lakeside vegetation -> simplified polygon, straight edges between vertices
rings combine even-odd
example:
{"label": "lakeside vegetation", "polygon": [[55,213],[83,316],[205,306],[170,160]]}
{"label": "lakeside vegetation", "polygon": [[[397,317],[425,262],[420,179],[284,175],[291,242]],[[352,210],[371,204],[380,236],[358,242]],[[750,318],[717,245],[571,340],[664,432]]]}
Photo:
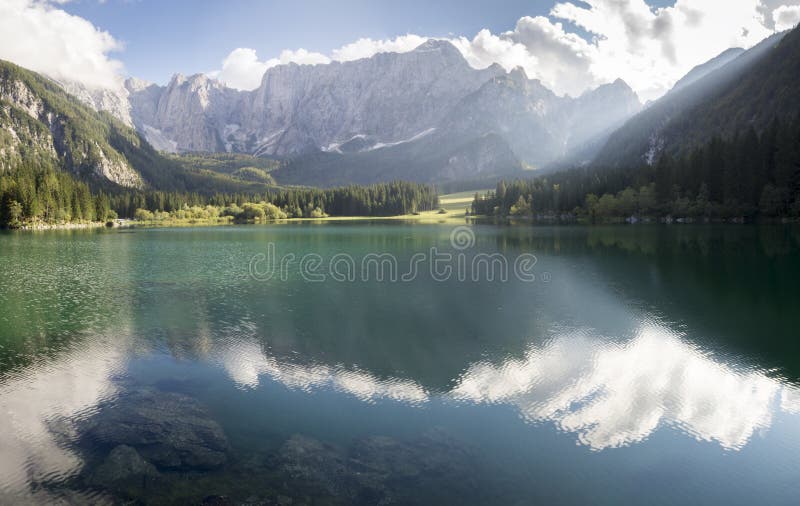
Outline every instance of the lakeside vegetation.
{"label": "lakeside vegetation", "polygon": [[535,217],[544,216],[605,221],[630,217],[673,218],[725,220],[750,220],[760,218],[800,218],[800,114],[791,121],[774,120],[761,135],[752,128],[729,139],[714,138],[711,142],[676,157],[664,155],[653,165],[622,168],[584,168],[565,171],[533,179],[498,183],[495,191],[485,195],[475,194],[471,208],[471,214],[493,217]]}
{"label": "lakeside vegetation", "polygon": [[105,221],[123,218],[147,221],[190,220],[229,220],[243,222],[255,222],[294,218],[314,218],[355,216],[382,217],[405,215],[438,209],[438,195],[435,188],[429,185],[401,182],[327,189],[298,188],[273,190],[262,193],[217,193],[209,194],[178,192],[123,190],[93,192],[89,185],[64,172],[47,167],[22,166],[0,175],[0,226],[14,228],[38,224],[60,224]]}

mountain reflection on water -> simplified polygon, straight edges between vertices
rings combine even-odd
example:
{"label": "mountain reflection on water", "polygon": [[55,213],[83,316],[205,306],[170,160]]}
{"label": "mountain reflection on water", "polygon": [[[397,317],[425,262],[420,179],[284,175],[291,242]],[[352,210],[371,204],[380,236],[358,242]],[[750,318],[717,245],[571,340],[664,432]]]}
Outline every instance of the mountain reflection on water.
{"label": "mountain reflection on water", "polygon": [[[596,337],[587,330],[565,331],[541,345],[532,345],[522,356],[470,364],[449,391],[432,391],[410,378],[383,378],[366,370],[319,363],[311,364],[278,359],[264,352],[259,340],[227,339],[213,343],[205,360],[222,367],[238,388],[255,389],[266,379],[306,393],[332,390],[371,404],[383,400],[401,403],[415,410],[436,399],[444,402],[503,404],[512,405],[527,422],[550,422],[563,431],[575,434],[578,443],[597,451],[640,443],[662,426],[671,426],[695,439],[714,442],[727,450],[741,450],[758,431],[768,430],[776,413],[800,414],[800,389],[765,372],[722,362],[654,321],[644,323],[632,340],[623,343]],[[122,378],[133,347],[130,339],[111,340],[95,338],[77,352],[65,353],[44,367],[32,368],[6,378],[0,389],[0,410],[5,414],[6,428],[0,435],[3,457],[0,467],[0,478],[5,494],[26,492],[30,484],[62,480],[82,470],[82,457],[71,448],[70,441],[80,438],[69,422],[92,416],[100,403],[111,400],[127,387]],[[75,496],[91,500],[93,493]]]}
{"label": "mountain reflection on water", "polygon": [[[257,504],[297,495],[313,483],[317,493],[348,503],[455,501],[458,487],[460,501],[509,503],[534,497],[578,504],[601,492],[599,503],[614,504],[632,497],[597,488],[603,479],[629,480],[650,469],[679,473],[682,467],[662,455],[685,459],[699,480],[717,484],[734,469],[740,479],[730,491],[743,501],[763,493],[748,478],[784,483],[798,463],[800,401],[794,339],[798,293],[787,277],[798,269],[797,243],[782,236],[767,250],[753,251],[749,228],[723,239],[688,232],[684,238],[568,231],[534,235],[523,229],[489,229],[479,247],[486,251],[534,251],[554,279],[550,284],[450,285],[425,281],[399,286],[286,283],[258,284],[240,273],[250,255],[262,249],[266,232],[297,248],[370,250],[373,238],[322,229],[307,235],[302,227],[264,232],[260,228],[127,234],[75,235],[65,245],[59,235],[13,236],[12,247],[0,250],[0,414],[5,421],[0,436],[0,503],[77,503],[150,499],[171,489],[181,494],[163,502],[179,503],[221,493],[245,502],[247,489],[261,490]],[[381,246],[406,255],[449,237],[447,227],[386,227]],[[113,455],[156,481],[149,487],[112,487],[101,478]],[[681,485],[648,483],[669,503],[700,492],[684,479]],[[772,487],[772,504],[792,495],[791,485]],[[191,409],[194,419],[187,427],[174,422],[177,409]],[[210,455],[199,427],[210,430],[219,449]],[[721,488],[704,486],[705,499],[718,501]],[[102,425],[130,418],[128,428],[107,430]],[[417,486],[428,491],[425,497],[401,495]],[[161,419],[140,403],[167,409]],[[770,301],[754,303],[753,292]],[[195,445],[187,454],[181,441]],[[581,450],[569,452],[562,440]],[[201,238],[207,249],[193,247]]]}

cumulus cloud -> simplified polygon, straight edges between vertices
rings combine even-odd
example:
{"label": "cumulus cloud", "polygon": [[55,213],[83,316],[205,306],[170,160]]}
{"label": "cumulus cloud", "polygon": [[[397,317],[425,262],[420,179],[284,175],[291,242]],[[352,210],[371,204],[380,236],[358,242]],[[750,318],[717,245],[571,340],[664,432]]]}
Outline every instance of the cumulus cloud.
{"label": "cumulus cloud", "polygon": [[[454,42],[473,66],[484,67],[496,62],[509,69],[520,65],[531,78],[536,78],[558,93],[574,95],[621,77],[645,99],[658,98],[693,67],[712,58],[730,47],[751,47],[771,34],[773,30],[766,26],[760,0],[679,0],[671,7],[653,9],[643,0],[587,0],[583,2],[563,2],[555,5],[547,16],[521,18],[513,30],[497,34],[484,30],[471,40],[459,39]],[[589,34],[586,38],[575,33],[576,27]]]}
{"label": "cumulus cloud", "polygon": [[[547,16],[522,17],[510,31],[496,33],[483,29],[475,35],[439,37],[453,42],[472,66],[482,68],[498,63],[508,70],[521,66],[531,78],[539,79],[556,93],[575,95],[621,77],[644,99],[658,98],[693,67],[710,59],[730,47],[750,47],[777,30],[790,29],[800,21],[800,0],[678,0],[670,7],[653,8],[644,0],[563,0],[555,4]],[[68,0],[1,0],[0,5],[0,57],[62,80],[73,80],[94,88],[115,86],[122,68],[121,63],[108,55],[122,48],[119,42],[84,19],[67,13],[57,7]],[[282,63],[323,64],[333,61],[352,61],[383,52],[408,52],[421,44],[430,37],[414,34],[408,34],[385,40],[363,38],[333,50],[328,55],[303,49],[284,51],[275,58],[261,59],[253,48],[236,48],[226,57],[220,69],[209,73],[235,89],[250,90],[258,87],[265,71]]]}
{"label": "cumulus cloud", "polygon": [[480,362],[469,367],[450,394],[454,399],[478,403],[514,405],[524,419],[531,422],[550,421],[565,431],[577,434],[580,443],[596,450],[628,446],[645,440],[663,426],[674,427],[699,440],[714,442],[729,450],[741,450],[759,431],[769,429],[778,410],[796,414],[800,406],[800,393],[795,387],[756,371],[740,370],[714,360],[664,327],[655,325],[641,328],[634,339],[622,345],[589,338],[582,334],[558,336],[543,346],[533,346],[523,358],[511,358],[500,364]]}
{"label": "cumulus cloud", "polygon": [[304,49],[282,51],[279,57],[260,61],[254,48],[236,48],[224,59],[221,70],[207,73],[212,77],[220,80],[230,87],[241,90],[253,90],[260,85],[263,75],[268,69],[281,64],[293,63],[300,64],[326,64],[332,61],[351,61],[372,56],[382,52],[408,52],[425,42],[428,38],[417,35],[407,35],[385,40],[376,40],[368,38],[363,38],[334,50],[331,57]]}
{"label": "cumulus cloud", "polygon": [[471,65],[482,69],[496,62],[508,70],[521,66],[529,77],[539,79],[547,86],[557,92],[577,95],[586,89],[600,84],[590,70],[596,51],[594,46],[575,34],[566,32],[562,24],[551,22],[547,17],[523,17],[518,21],[514,30],[496,35],[487,30],[482,30],[471,40],[460,38],[453,41]]}
{"label": "cumulus cloud", "polygon": [[775,24],[775,29],[778,31],[782,31],[791,29],[798,25],[800,21],[800,5],[781,5],[773,13],[773,20]]}
{"label": "cumulus cloud", "polygon": [[[622,78],[644,99],[654,99],[669,90],[676,81],[694,67],[733,47],[751,47],[777,30],[789,28],[800,20],[800,6],[775,5],[773,0],[677,0],[673,6],[653,9],[645,0],[569,0],[555,4],[548,16],[522,17],[512,30],[495,34],[485,28],[472,37],[443,37],[457,47],[472,66],[480,69],[496,63],[509,70],[521,66],[531,78],[538,79],[559,94],[577,95],[596,86]],[[365,38],[331,51],[330,61],[349,61],[368,57],[381,52],[404,52],[412,50],[429,38],[413,34],[407,34],[393,39],[379,40]],[[253,50],[236,49],[225,61],[240,72],[237,78],[229,77],[227,81],[242,89],[251,89],[257,86],[264,71],[277,62],[296,61],[285,57],[259,62]],[[316,60],[297,63],[324,63],[328,57],[316,53]],[[242,64],[235,68],[231,62],[241,58]]]}
{"label": "cumulus cloud", "polygon": [[222,70],[214,72],[210,72],[209,75],[225,83],[230,87],[238,89],[245,89],[249,90],[254,89],[260,84],[261,78],[267,69],[267,62],[263,62],[259,60],[255,50],[250,48],[236,48],[224,60],[222,66]]}
{"label": "cumulus cloud", "polygon": [[382,40],[376,40],[369,38],[362,38],[333,51],[333,59],[337,61],[351,61],[370,57],[378,53],[393,52],[399,53],[408,52],[419,46],[429,39],[412,33],[392,39]]}
{"label": "cumulus cloud", "polygon": [[682,76],[695,66],[712,58],[730,47],[751,47],[771,34],[771,30],[765,26],[760,0],[679,0],[671,7],[653,9],[643,0],[589,0],[580,5],[570,2],[557,4],[551,11],[551,16],[579,27],[593,35],[590,75],[601,82],[621,77],[646,98],[654,98],[666,91]]}
{"label": "cumulus cloud", "polygon": [[221,70],[209,73],[209,75],[223,82],[229,87],[241,90],[252,90],[258,87],[266,70],[281,64],[295,63],[300,64],[325,64],[331,61],[328,57],[320,53],[310,52],[304,49],[282,51],[278,58],[272,58],[264,61],[260,61],[255,50],[250,48],[237,48],[228,55],[223,62]]}
{"label": "cumulus cloud", "polygon": [[4,59],[59,80],[73,80],[92,88],[113,87],[118,83],[118,76],[122,71],[122,64],[109,56],[109,53],[120,50],[122,45],[107,32],[102,31],[83,18],[66,13],[49,2],[36,0],[1,0],[0,5],[0,58]]}

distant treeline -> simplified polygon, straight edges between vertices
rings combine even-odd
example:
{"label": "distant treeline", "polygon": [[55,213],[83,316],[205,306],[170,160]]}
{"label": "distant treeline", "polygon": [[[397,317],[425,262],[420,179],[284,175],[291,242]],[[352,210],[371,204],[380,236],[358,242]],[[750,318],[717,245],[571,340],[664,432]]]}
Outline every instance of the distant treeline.
{"label": "distant treeline", "polygon": [[498,183],[495,191],[484,197],[477,194],[472,206],[472,214],[490,216],[530,216],[546,214],[569,214],[594,218],[609,218],[635,216],[715,218],[800,217],[800,114],[791,121],[774,120],[760,136],[753,128],[727,139],[714,138],[708,144],[694,149],[682,156],[663,155],[655,164],[621,168],[584,168],[565,171],[533,179]]}
{"label": "distant treeline", "polygon": [[396,182],[366,186],[352,186],[325,190],[304,188],[272,190],[264,193],[215,193],[211,194],[110,189],[92,191],[89,185],[68,173],[44,165],[40,167],[20,165],[0,175],[0,226],[13,228],[32,223],[47,223],[51,224],[90,221],[106,221],[118,218],[134,218],[138,210],[171,213],[189,208],[210,206],[258,213],[259,208],[264,209],[267,203],[281,211],[277,216],[296,217],[347,216],[392,216],[436,209],[438,205],[438,194],[432,186],[403,182]]}

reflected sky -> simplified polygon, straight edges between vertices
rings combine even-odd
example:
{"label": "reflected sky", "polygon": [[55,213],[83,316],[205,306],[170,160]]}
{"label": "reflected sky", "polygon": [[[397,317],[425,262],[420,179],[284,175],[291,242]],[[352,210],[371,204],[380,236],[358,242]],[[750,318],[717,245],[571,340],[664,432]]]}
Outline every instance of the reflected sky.
{"label": "reflected sky", "polygon": [[[257,284],[243,275],[249,256],[261,251],[265,240],[280,240],[288,252],[313,248],[323,254],[348,248],[360,252],[393,250],[406,257],[450,237],[447,227],[357,229],[325,228],[310,235],[301,227],[251,229],[58,236],[0,236],[5,248],[0,250],[0,411],[4,424],[0,436],[0,502],[53,500],[38,484],[63,480],[82,471],[85,456],[75,449],[80,423],[133,385],[154,383],[151,373],[179,384],[197,376],[206,381],[193,394],[234,388],[248,410],[236,414],[257,422],[265,410],[279,411],[290,404],[314,403],[322,424],[353,403],[371,410],[376,425],[402,424],[420,414],[454,425],[481,413],[513,413],[513,420],[480,428],[490,438],[522,430],[548,437],[547,429],[565,437],[592,459],[654,447],[675,434],[686,452],[703,452],[695,440],[724,454],[752,458],[756,439],[795,448],[800,411],[794,351],[796,289],[774,273],[798,270],[797,245],[780,236],[779,246],[755,252],[734,236],[731,249],[702,235],[673,237],[555,233],[538,238],[518,229],[491,229],[477,245],[485,251],[535,251],[554,280],[548,285],[447,285],[423,281],[408,285]],[[699,301],[726,312],[724,317],[699,309]],[[730,321],[743,321],[745,308],[753,322],[732,330]],[[745,264],[751,270],[734,279],[720,264],[737,273]],[[751,295],[758,292],[767,302],[753,305]],[[680,250],[667,252],[663,244],[680,244]],[[357,427],[346,437],[360,437]]]}
{"label": "reflected sky", "polygon": [[[694,439],[712,442],[729,451],[741,451],[758,432],[768,431],[777,413],[800,414],[800,389],[765,372],[723,362],[652,319],[643,323],[631,341],[619,342],[582,330],[562,331],[542,345],[532,345],[523,356],[470,364],[449,390],[431,392],[411,378],[381,377],[367,370],[327,364],[283,361],[265,352],[258,338],[246,339],[242,328],[237,326],[236,338],[216,339],[202,361],[223,369],[239,389],[257,389],[265,379],[304,393],[332,391],[369,403],[384,401],[400,403],[411,409],[424,408],[431,402],[504,405],[512,406],[527,423],[547,422],[574,436],[576,443],[598,451],[642,443],[661,428],[669,426]],[[123,331],[115,331],[115,339],[96,337],[86,340],[79,350],[68,352],[51,361],[7,377],[0,386],[0,409],[6,424],[0,435],[3,457],[0,461],[0,482],[4,483],[1,497],[45,498],[30,493],[29,484],[66,478],[81,470],[82,460],[70,447],[76,420],[91,415],[100,403],[112,399],[125,385],[123,378],[134,347]]]}
{"label": "reflected sky", "polygon": [[83,461],[70,445],[77,437],[72,425],[75,420],[90,416],[100,403],[113,398],[118,393],[118,386],[113,380],[125,372],[127,357],[126,345],[129,341],[123,333],[115,333],[114,339],[96,339],[88,346],[61,354],[56,358],[19,371],[5,378],[0,385],[0,414],[3,420],[3,429],[0,433],[0,446],[2,453],[0,460],[0,502],[11,503],[25,498],[35,502],[47,502],[53,500],[44,490],[37,490],[32,484],[62,480],[80,471]]}
{"label": "reflected sky", "polygon": [[262,375],[289,388],[307,391],[331,389],[370,403],[384,398],[420,407],[434,396],[469,403],[507,404],[515,407],[528,422],[549,421],[564,431],[576,434],[577,442],[594,450],[603,450],[642,442],[662,426],[670,425],[699,440],[712,441],[729,450],[740,450],[758,430],[768,429],[776,410],[797,414],[800,410],[800,389],[762,372],[716,361],[712,356],[657,323],[649,322],[642,326],[632,340],[621,344],[580,331],[565,333],[540,346],[531,346],[523,358],[510,358],[499,363],[481,362],[470,365],[452,390],[432,393],[411,379],[380,378],[368,372],[321,364],[305,365],[283,362],[264,353],[256,340],[229,341],[213,354],[237,386],[247,388],[257,388]]}

